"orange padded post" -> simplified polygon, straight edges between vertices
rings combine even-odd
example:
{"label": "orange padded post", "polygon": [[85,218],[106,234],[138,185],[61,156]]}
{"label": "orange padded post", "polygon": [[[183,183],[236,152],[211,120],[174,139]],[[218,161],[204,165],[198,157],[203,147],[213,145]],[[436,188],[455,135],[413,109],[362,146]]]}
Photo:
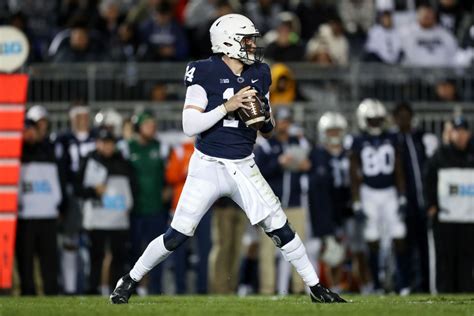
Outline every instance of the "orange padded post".
{"label": "orange padded post", "polygon": [[0,74],[0,259],[0,292],[8,291],[12,287],[12,283],[14,251],[16,235],[16,217],[18,206],[18,190],[22,141],[22,134],[24,117],[25,105],[27,98],[27,92],[28,76],[23,74]]}

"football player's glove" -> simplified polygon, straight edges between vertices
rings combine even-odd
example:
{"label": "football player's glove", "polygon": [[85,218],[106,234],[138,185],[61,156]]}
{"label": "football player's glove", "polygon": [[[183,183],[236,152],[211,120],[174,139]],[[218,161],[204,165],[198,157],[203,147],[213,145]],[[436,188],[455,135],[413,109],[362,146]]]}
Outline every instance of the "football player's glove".
{"label": "football player's glove", "polygon": [[355,220],[358,222],[363,223],[366,221],[367,217],[363,211],[361,202],[360,201],[356,201],[352,204],[352,208]]}
{"label": "football player's glove", "polygon": [[405,196],[404,195],[400,195],[398,199],[398,214],[400,217],[400,218],[404,219],[406,215],[407,209],[407,200]]}
{"label": "football player's glove", "polygon": [[270,106],[269,101],[262,93],[258,92],[256,96],[261,102],[263,109],[265,113],[265,121],[268,122],[271,116],[271,110]]}

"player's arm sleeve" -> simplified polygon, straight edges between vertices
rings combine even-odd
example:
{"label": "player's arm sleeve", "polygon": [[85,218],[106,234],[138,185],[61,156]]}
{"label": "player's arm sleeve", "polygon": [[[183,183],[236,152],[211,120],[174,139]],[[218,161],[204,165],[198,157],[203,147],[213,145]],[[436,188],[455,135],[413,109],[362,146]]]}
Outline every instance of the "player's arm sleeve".
{"label": "player's arm sleeve", "polygon": [[186,135],[190,137],[194,136],[203,132],[207,130],[213,126],[219,121],[224,118],[227,113],[225,106],[221,105],[208,112],[202,112],[195,108],[185,108],[183,111],[183,117],[182,121],[183,125],[183,130]]}
{"label": "player's arm sleeve", "polygon": [[201,133],[207,130],[213,126],[227,114],[225,107],[221,105],[208,112],[204,112],[208,103],[207,94],[204,88],[198,84],[193,84],[187,86],[185,102],[182,119],[183,129],[184,133],[188,136],[191,137]]}

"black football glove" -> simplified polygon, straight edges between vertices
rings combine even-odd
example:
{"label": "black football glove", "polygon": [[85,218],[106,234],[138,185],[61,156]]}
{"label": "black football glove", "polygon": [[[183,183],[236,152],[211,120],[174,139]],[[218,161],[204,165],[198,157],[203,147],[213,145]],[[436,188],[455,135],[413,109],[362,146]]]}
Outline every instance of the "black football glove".
{"label": "black football glove", "polygon": [[360,223],[364,223],[367,219],[367,217],[363,211],[361,202],[360,201],[356,201],[352,203],[352,208],[355,220]]}
{"label": "black football glove", "polygon": [[403,220],[405,218],[407,210],[407,200],[405,196],[404,195],[400,195],[398,199],[398,213],[399,217]]}
{"label": "black football glove", "polygon": [[267,122],[270,120],[271,116],[271,111],[269,101],[264,95],[259,92],[260,93],[257,93],[256,97],[260,99],[265,115],[265,121]]}

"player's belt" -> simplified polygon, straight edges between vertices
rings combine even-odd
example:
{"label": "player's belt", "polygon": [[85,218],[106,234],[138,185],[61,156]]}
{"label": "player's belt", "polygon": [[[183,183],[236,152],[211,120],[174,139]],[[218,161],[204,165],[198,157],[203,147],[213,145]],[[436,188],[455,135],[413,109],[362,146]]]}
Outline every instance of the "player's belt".
{"label": "player's belt", "polygon": [[244,158],[240,159],[227,159],[216,157],[210,156],[205,154],[201,152],[195,148],[194,150],[195,154],[197,154],[199,158],[207,161],[211,161],[222,162],[226,161],[236,163],[249,160],[254,158],[254,154],[253,153],[250,155]]}

